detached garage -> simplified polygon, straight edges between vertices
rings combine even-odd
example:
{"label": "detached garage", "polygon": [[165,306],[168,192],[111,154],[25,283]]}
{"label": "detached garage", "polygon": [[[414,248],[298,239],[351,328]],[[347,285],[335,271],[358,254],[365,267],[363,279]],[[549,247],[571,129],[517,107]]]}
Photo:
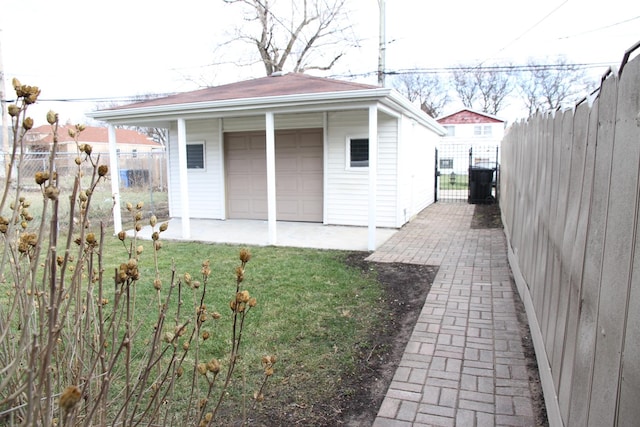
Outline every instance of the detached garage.
{"label": "detached garage", "polygon": [[[369,227],[369,249],[375,249],[375,230],[380,227],[399,228],[435,200],[435,144],[446,132],[437,122],[392,89],[299,74],[282,74],[185,93],[90,113],[93,118],[105,121],[112,127],[120,124],[169,128],[168,163],[170,216],[181,219],[183,239],[190,238],[190,218],[219,220],[248,219],[268,221],[270,244],[277,242],[277,221],[297,221]],[[116,227],[119,222],[119,205],[113,210]],[[112,141],[115,145],[115,132],[110,132]]]}

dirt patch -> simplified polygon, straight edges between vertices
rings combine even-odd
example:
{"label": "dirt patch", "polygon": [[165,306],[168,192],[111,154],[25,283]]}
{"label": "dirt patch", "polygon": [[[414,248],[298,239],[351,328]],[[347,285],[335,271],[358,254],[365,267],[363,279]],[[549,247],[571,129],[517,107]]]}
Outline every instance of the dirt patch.
{"label": "dirt patch", "polygon": [[342,393],[338,398],[341,403],[341,417],[326,425],[367,426],[372,425],[390,383],[394,375],[424,304],[438,267],[400,263],[370,263],[363,259],[369,254],[351,253],[347,260],[348,264],[364,271],[374,269],[377,273],[377,277],[384,289],[388,315],[384,320],[380,330],[372,331],[371,342],[367,350],[359,353],[357,371],[343,382]]}
{"label": "dirt patch", "polygon": [[[286,414],[271,413],[269,422],[263,425],[299,425],[325,427],[334,426],[367,427],[372,425],[401,358],[437,272],[438,267],[399,263],[373,263],[365,261],[368,252],[352,252],[347,258],[347,265],[360,269],[365,274],[375,271],[384,291],[384,300],[387,306],[388,313],[379,329],[371,331],[370,341],[358,351],[355,370],[351,375],[344,377],[336,395],[330,402],[317,402],[311,411],[306,410],[297,415],[288,410]],[[548,426],[546,412],[534,349],[524,307],[517,297],[516,306],[529,377],[530,388],[533,398],[537,426]],[[476,205],[472,224],[473,228],[502,228],[499,205]]]}
{"label": "dirt patch", "polygon": [[472,219],[471,228],[474,229],[503,228],[500,212],[500,207],[496,202],[491,204],[476,204],[474,210],[474,214]]}

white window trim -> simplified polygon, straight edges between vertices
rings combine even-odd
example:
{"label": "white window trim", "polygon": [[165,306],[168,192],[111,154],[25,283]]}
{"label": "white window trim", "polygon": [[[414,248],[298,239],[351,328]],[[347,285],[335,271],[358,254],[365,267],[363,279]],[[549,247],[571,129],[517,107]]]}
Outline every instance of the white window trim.
{"label": "white window trim", "polygon": [[349,171],[360,172],[365,172],[369,170],[369,166],[355,167],[351,166],[351,140],[358,139],[369,139],[369,135],[350,135],[346,137],[345,146],[345,169]]}
{"label": "white window trim", "polygon": [[189,168],[187,164],[187,170],[189,173],[196,172],[194,173],[199,173],[206,172],[207,168],[206,153],[206,141],[196,141],[194,142],[188,142],[187,141],[186,146],[195,145],[201,145],[202,147],[203,159],[202,157],[203,163],[203,168]]}

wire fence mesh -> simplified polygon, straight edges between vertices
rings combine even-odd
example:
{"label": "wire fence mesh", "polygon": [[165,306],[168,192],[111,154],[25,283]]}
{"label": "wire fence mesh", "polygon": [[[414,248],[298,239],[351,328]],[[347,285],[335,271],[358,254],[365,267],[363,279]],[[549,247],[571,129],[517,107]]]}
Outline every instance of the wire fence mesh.
{"label": "wire fence mesh", "polygon": [[[168,218],[168,186],[166,168],[166,152],[150,152],[148,153],[118,153],[118,167],[116,171],[110,170],[106,182],[100,183],[92,195],[91,206],[91,218],[96,222],[103,222],[109,226],[113,225],[113,215],[114,197],[111,186],[111,180],[115,178],[119,180],[119,195],[121,203],[123,221],[127,222],[130,214],[126,210],[126,203],[130,202],[134,205],[143,201],[145,214],[155,215],[159,218]],[[42,211],[42,190],[35,180],[35,173],[49,170],[49,153],[26,153],[12,167],[10,189],[20,188],[20,195],[29,201],[31,205],[30,210],[35,217]],[[81,188],[87,188],[91,179],[92,167],[86,162],[76,163],[77,154],[73,153],[58,153],[53,161],[61,196],[58,216],[61,227],[72,221],[69,197],[72,193],[75,178],[78,167],[82,171]],[[3,155],[0,179],[0,185],[5,188],[7,176],[8,156]],[[96,157],[99,164],[109,164],[109,153],[103,153]],[[22,177],[18,183],[18,176]]]}

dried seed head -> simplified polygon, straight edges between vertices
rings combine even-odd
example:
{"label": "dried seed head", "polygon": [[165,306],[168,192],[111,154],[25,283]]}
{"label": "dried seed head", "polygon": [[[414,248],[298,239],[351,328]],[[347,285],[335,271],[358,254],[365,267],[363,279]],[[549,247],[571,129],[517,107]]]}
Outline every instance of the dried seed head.
{"label": "dried seed head", "polygon": [[67,412],[69,411],[77,404],[81,397],[81,391],[77,386],[73,385],[74,386],[68,386],[62,393],[59,400],[59,404],[61,408],[63,408]]}
{"label": "dried seed head", "polygon": [[238,283],[242,282],[244,278],[244,270],[241,266],[237,266],[235,271],[236,275],[236,279]]}
{"label": "dried seed head", "polygon": [[155,226],[157,223],[157,217],[154,215],[153,214],[150,218],[149,222],[152,227],[156,227]]}
{"label": "dried seed head", "polygon": [[220,364],[218,360],[214,358],[213,358],[207,363],[207,367],[208,371],[214,373],[214,374],[219,372],[220,370]]}
{"label": "dried seed head", "polygon": [[144,206],[144,202],[140,201],[139,201],[136,206],[137,211],[138,210],[141,210]]}
{"label": "dried seed head", "polygon": [[172,332],[166,331],[163,337],[163,341],[167,343],[168,343],[172,342],[175,336]]}
{"label": "dried seed head", "polygon": [[168,223],[166,222],[161,224],[159,229],[161,233],[162,232],[163,232],[167,230],[168,228]]}
{"label": "dried seed head", "polygon": [[22,125],[25,130],[30,130],[33,126],[34,123],[32,118],[30,117],[26,117],[23,121]]}
{"label": "dried seed head", "polygon": [[57,200],[59,196],[59,189],[51,185],[50,185],[45,188],[45,195],[48,199],[53,200]]}
{"label": "dried seed head", "polygon": [[159,278],[155,278],[154,281],[153,285],[156,290],[160,290],[162,286],[162,283],[160,279]]}
{"label": "dried seed head", "polygon": [[49,110],[46,116],[47,122],[51,125],[56,124],[54,123],[58,122],[58,114],[51,110]]}
{"label": "dried seed head", "polygon": [[210,338],[210,333],[207,331],[203,331],[202,335],[202,339],[204,340],[208,340],[206,339]]}
{"label": "dried seed head", "polygon": [[240,250],[240,259],[243,263],[247,263],[251,259],[251,255],[248,249],[243,248],[243,249]]}
{"label": "dried seed head", "polygon": [[250,296],[248,291],[246,290],[245,290],[238,292],[236,295],[236,301],[240,303],[246,303],[250,300]]}
{"label": "dried seed head", "polygon": [[197,371],[202,375],[206,375],[208,371],[206,363],[199,363],[197,366]]}
{"label": "dried seed head", "polygon": [[126,232],[124,231],[120,231],[118,234],[118,236],[119,240],[124,241],[126,237]]}
{"label": "dried seed head", "polygon": [[98,168],[98,175],[101,177],[103,177],[107,175],[108,171],[109,170],[107,165],[100,165]]}
{"label": "dried seed head", "polygon": [[133,208],[133,206],[129,201],[128,203],[127,201],[126,206],[127,211],[131,212]]}
{"label": "dried seed head", "polygon": [[88,233],[85,239],[87,244],[94,246],[97,242],[96,237],[94,233]]}
{"label": "dried seed head", "polygon": [[19,115],[20,111],[20,109],[17,105],[13,104],[12,104],[8,106],[8,112],[11,117],[15,117]]}

